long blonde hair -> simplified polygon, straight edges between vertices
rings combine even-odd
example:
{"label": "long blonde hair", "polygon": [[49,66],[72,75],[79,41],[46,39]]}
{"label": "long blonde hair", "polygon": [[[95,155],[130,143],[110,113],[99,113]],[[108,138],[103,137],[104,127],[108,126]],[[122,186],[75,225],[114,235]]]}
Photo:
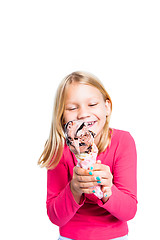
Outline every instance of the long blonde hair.
{"label": "long blonde hair", "polygon": [[[103,85],[98,78],[89,73],[83,72],[77,71],[79,72],[74,72],[69,75],[65,78],[63,80],[60,84],[57,90],[57,91],[54,104],[52,121],[51,126],[49,137],[46,143],[42,154],[39,159],[38,164],[42,167],[46,167],[47,169],[51,169],[55,168],[58,164],[62,156],[65,142],[64,129],[64,119],[63,115],[65,106],[65,97],[67,88],[72,82],[80,83],[93,86],[97,88],[102,94],[105,102],[107,100],[110,102],[111,106],[111,111],[112,109],[112,102],[110,97]],[[104,126],[102,131],[100,140],[97,147],[98,147],[99,153],[103,152],[107,147],[110,143],[112,130],[109,127],[110,115],[106,117],[106,122]]]}

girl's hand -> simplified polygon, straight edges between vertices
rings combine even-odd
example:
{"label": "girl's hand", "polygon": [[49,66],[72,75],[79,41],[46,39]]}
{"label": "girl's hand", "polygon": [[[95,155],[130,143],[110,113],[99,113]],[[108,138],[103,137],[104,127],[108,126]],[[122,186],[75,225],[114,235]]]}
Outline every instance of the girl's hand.
{"label": "girl's hand", "polygon": [[97,182],[102,186],[101,189],[104,194],[104,197],[102,199],[103,202],[105,203],[109,198],[112,194],[111,188],[113,184],[112,181],[113,177],[110,171],[110,170],[109,166],[103,164],[102,165],[100,160],[98,160],[93,166],[93,173],[95,177],[98,181]]}
{"label": "girl's hand", "polygon": [[73,177],[71,181],[70,186],[72,193],[77,203],[81,202],[80,201],[81,195],[84,193],[90,194],[93,193],[94,186],[98,186],[99,184],[98,182],[97,184],[97,179],[96,179],[92,170],[86,170],[82,168],[75,166],[73,170]]}
{"label": "girl's hand", "polygon": [[99,160],[98,159],[97,163],[92,166],[92,170],[86,170],[82,168],[76,166],[73,170],[73,177],[71,181],[70,186],[72,193],[77,203],[81,202],[80,201],[81,195],[84,193],[90,194],[93,193],[94,188],[92,187],[99,185],[103,186],[102,187],[102,190],[104,194],[104,196],[101,200],[105,203],[109,198],[112,194],[111,190],[112,184],[112,179],[113,177],[108,166],[101,164],[101,161]]}

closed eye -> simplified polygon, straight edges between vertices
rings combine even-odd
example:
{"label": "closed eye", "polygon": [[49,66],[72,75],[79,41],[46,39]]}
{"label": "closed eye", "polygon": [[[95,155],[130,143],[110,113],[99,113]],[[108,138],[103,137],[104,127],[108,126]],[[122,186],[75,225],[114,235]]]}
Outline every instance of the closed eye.
{"label": "closed eye", "polygon": [[98,103],[92,103],[88,105],[92,107],[93,106],[99,105],[98,104]]}
{"label": "closed eye", "polygon": [[67,108],[67,110],[72,111],[77,109],[77,107],[73,107],[71,108]]}

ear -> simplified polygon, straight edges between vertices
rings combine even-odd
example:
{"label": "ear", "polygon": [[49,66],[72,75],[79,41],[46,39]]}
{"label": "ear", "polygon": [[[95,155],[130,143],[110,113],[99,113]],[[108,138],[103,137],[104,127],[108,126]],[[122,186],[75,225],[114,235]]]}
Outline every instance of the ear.
{"label": "ear", "polygon": [[111,104],[109,100],[106,100],[105,104],[106,110],[106,116],[109,116],[111,113]]}

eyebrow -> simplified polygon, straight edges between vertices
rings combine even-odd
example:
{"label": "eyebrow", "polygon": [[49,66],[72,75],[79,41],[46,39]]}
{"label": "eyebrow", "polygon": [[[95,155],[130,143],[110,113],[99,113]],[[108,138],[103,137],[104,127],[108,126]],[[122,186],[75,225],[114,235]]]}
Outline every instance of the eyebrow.
{"label": "eyebrow", "polygon": [[[85,101],[98,101],[100,99],[98,98],[97,98],[94,96],[90,98],[85,99],[87,100]],[[72,100],[67,102],[66,101],[66,105],[70,104],[77,105],[77,103],[76,102],[72,102]]]}

